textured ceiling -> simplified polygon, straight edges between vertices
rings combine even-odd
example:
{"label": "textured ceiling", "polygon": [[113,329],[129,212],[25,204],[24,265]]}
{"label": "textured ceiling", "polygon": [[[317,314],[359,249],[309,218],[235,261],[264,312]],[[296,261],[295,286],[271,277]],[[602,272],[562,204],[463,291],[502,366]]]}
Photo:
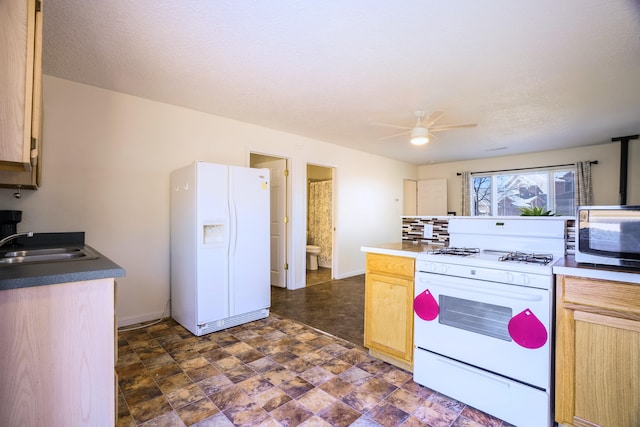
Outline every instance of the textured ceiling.
{"label": "textured ceiling", "polygon": [[[44,70],[45,74],[268,127],[416,164],[461,160],[597,144],[640,131],[640,3],[636,0],[543,0],[529,1],[467,0],[447,1],[425,0],[330,0],[326,1],[262,0],[177,1],[173,0],[45,0],[44,5]],[[379,140],[385,136],[397,133],[396,129],[374,126],[373,121],[413,126],[415,110],[446,110],[438,125],[477,121],[479,126],[437,133],[437,139],[422,147],[410,146],[407,136]]]}

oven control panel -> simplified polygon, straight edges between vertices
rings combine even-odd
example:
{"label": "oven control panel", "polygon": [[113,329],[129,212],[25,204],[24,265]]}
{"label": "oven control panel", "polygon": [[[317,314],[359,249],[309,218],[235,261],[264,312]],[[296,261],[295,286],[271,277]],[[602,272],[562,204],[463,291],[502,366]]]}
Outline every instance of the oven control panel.
{"label": "oven control panel", "polygon": [[525,272],[511,271],[507,269],[497,269],[484,267],[454,264],[426,261],[417,261],[416,268],[418,274],[421,272],[473,279],[508,284],[538,288],[543,289],[551,289],[553,285],[553,276],[546,274],[537,274],[529,272]]}

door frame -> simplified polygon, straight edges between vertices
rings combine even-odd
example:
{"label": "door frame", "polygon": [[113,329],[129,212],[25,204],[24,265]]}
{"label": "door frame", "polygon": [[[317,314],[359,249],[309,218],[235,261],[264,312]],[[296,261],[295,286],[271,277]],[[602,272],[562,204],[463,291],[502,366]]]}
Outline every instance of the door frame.
{"label": "door frame", "polygon": [[291,213],[291,184],[292,179],[290,174],[292,161],[291,157],[264,152],[257,150],[248,150],[247,157],[247,164],[251,167],[251,154],[256,155],[270,157],[276,159],[282,159],[286,161],[286,168],[289,174],[286,178],[285,193],[285,215],[288,220],[285,225],[285,237],[283,240],[285,247],[284,251],[285,255],[285,263],[289,266],[285,271],[285,281],[286,287],[283,289],[292,289],[295,283],[294,278],[294,269],[291,262],[293,259],[291,237],[292,239],[292,233],[291,226],[292,222]]}
{"label": "door frame", "polygon": [[[308,166],[313,166],[325,168],[331,170],[332,190],[331,210],[332,214],[332,222],[331,255],[332,253],[331,262],[331,279],[335,281],[336,273],[336,265],[337,261],[336,248],[336,224],[337,176],[337,170],[336,166],[307,161],[305,164],[305,183],[308,183],[309,177],[307,176]],[[308,207],[308,200],[309,196],[308,191],[308,185],[305,185],[305,199],[304,216],[305,234],[307,229]],[[306,286],[306,273],[305,275],[305,288]]]}

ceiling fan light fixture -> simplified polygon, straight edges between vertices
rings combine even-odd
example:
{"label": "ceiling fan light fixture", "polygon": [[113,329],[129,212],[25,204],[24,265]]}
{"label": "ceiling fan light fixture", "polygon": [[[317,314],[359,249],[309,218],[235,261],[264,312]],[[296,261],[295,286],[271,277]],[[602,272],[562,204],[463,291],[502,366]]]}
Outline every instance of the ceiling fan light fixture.
{"label": "ceiling fan light fixture", "polygon": [[428,130],[423,127],[416,127],[411,130],[411,136],[410,140],[411,144],[416,145],[423,145],[429,142],[428,134]]}

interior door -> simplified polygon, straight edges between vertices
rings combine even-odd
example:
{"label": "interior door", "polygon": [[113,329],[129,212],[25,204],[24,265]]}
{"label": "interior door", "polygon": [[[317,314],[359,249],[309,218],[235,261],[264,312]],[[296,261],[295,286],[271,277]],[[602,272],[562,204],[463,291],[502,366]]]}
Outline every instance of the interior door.
{"label": "interior door", "polygon": [[447,179],[429,179],[427,180],[418,180],[418,187],[417,215],[435,215],[442,216],[447,215]]}
{"label": "interior door", "polygon": [[271,188],[270,207],[271,215],[270,234],[271,256],[271,285],[286,288],[287,284],[287,277],[285,266],[287,264],[286,249],[286,189],[287,185],[286,181],[287,159],[276,159],[274,160],[262,161],[253,163],[252,167],[267,168],[270,170],[271,182]]}
{"label": "interior door", "polygon": [[413,216],[417,215],[417,181],[413,180],[405,179],[403,182],[403,216]]}

